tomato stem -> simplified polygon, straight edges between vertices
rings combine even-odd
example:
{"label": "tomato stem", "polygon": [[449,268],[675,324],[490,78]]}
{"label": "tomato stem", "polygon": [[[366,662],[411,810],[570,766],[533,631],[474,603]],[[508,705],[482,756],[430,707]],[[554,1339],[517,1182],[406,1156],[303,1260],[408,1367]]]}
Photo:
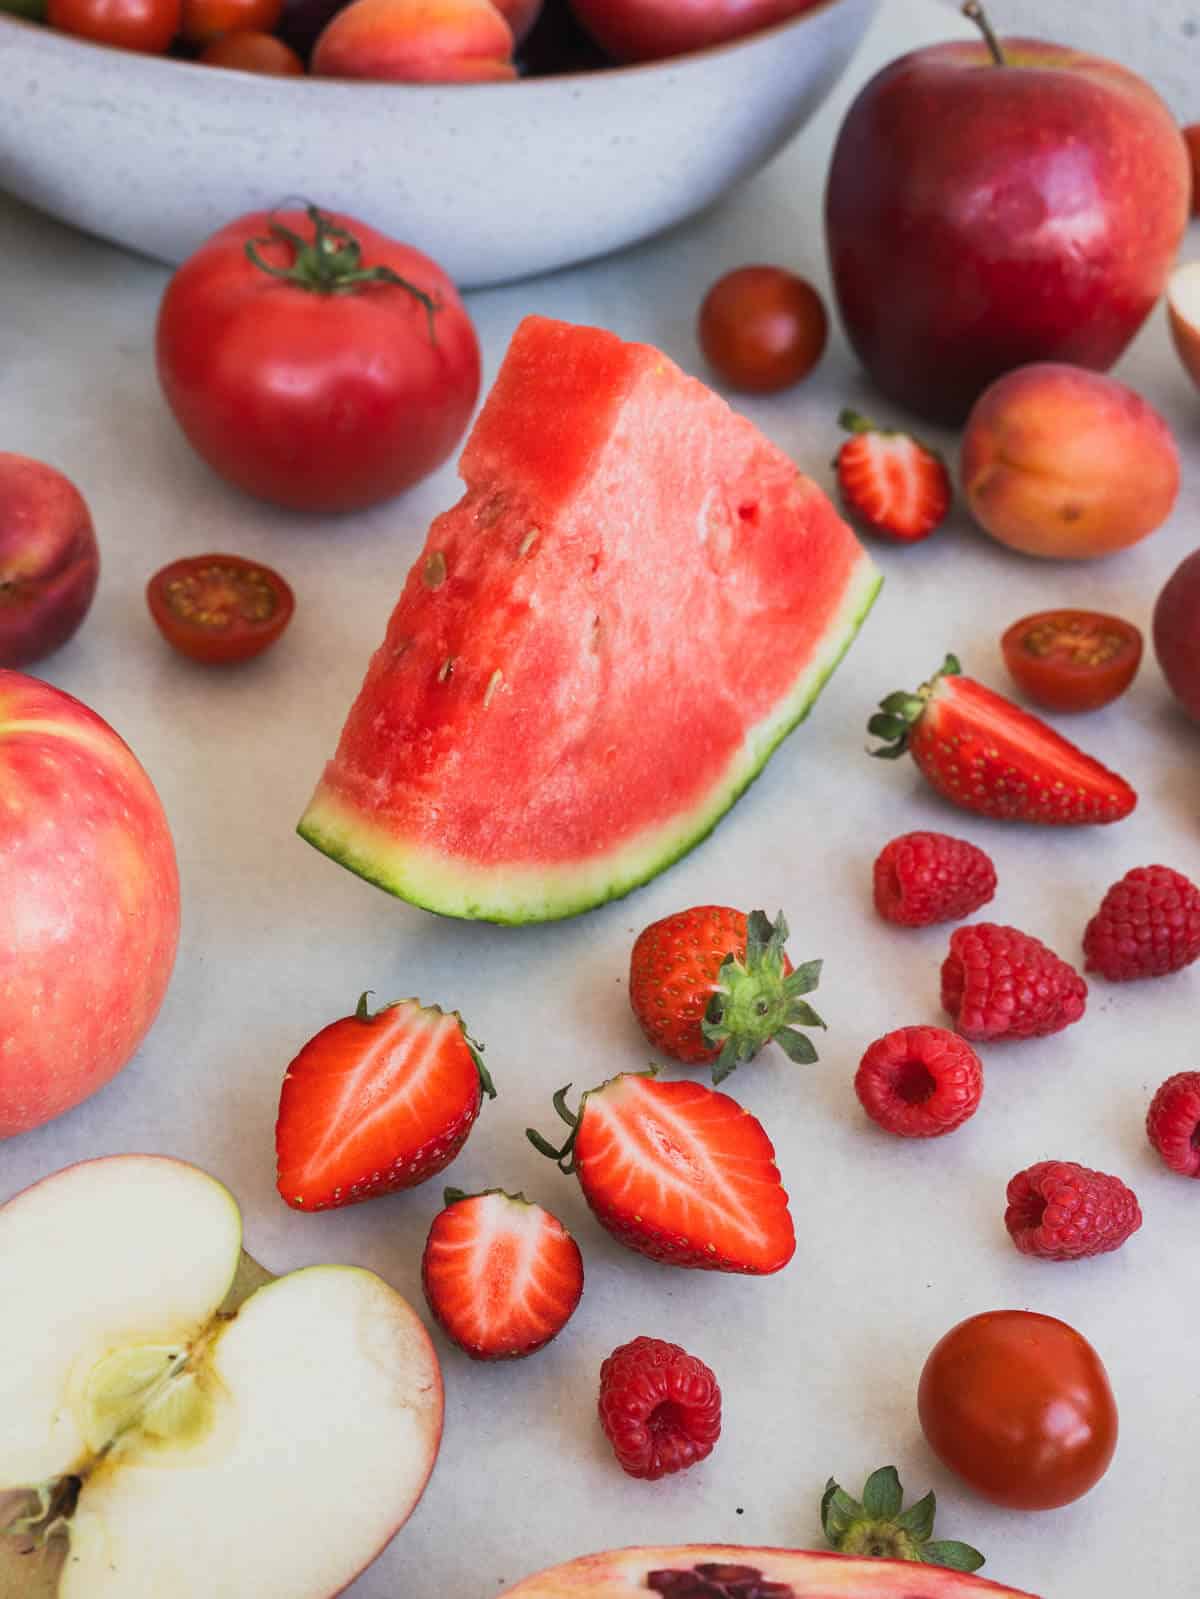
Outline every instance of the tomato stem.
{"label": "tomato stem", "polygon": [[[426,311],[431,341],[437,344],[434,317],[440,306],[436,299],[385,265],[363,267],[361,245],[355,236],[312,203],[307,203],[304,209],[313,228],[313,237],[307,238],[275,219],[271,220],[268,233],[245,243],[245,253],[254,266],[268,275],[289,282],[306,291],[326,295],[358,292],[364,285],[386,284],[402,288],[420,302]],[[263,258],[259,247],[279,243],[290,244],[294,253],[290,266],[275,266]]]}

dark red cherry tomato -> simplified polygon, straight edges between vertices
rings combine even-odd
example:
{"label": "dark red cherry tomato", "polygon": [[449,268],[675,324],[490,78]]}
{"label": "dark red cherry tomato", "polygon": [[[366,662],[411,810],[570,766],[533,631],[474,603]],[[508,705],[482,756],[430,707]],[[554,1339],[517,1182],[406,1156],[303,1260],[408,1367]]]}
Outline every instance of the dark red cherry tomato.
{"label": "dark red cherry tomato", "polygon": [[210,664],[229,664],[250,659],[269,647],[285,629],[295,608],[292,588],[271,568],[233,555],[211,554],[181,559],[156,572],[147,586],[147,598],[152,617],[169,644],[191,659]]}
{"label": "dark red cherry tomato", "polygon": [[1142,656],[1142,636],[1137,628],[1120,618],[1096,612],[1066,609],[1032,614],[1013,623],[1002,636],[1001,645],[1007,669],[1022,692],[1038,705],[1056,711],[1084,711],[1099,708],[1123,694],[1134,678]]}
{"label": "dark red cherry tomato", "polygon": [[238,32],[221,35],[206,46],[197,58],[200,63],[262,74],[280,76],[302,76],[305,70],[301,59],[289,45],[272,34],[261,32]]}
{"label": "dark red cherry tomato", "polygon": [[779,267],[753,264],[730,272],[711,286],[699,310],[698,335],[702,352],[719,377],[732,387],[748,392],[769,392],[785,388],[805,377],[818,362],[825,347],[828,329],[827,315],[818,293],[803,279]]}
{"label": "dark red cherry tomato", "polygon": [[163,54],[179,30],[181,17],[181,0],[48,0],[47,19],[51,26],[76,36],[98,43],[144,53]]}
{"label": "dark red cherry tomato", "polygon": [[1041,1510],[1066,1505],[1084,1494],[1103,1476],[1115,1451],[1118,1427],[1116,1404],[1102,1362],[1093,1347],[1071,1326],[1053,1317],[1021,1310],[1002,1310],[973,1316],[955,1326],[934,1346],[921,1374],[918,1392],[919,1420],[927,1440],[941,1461],[980,1494],[998,1504],[1018,1509]]}

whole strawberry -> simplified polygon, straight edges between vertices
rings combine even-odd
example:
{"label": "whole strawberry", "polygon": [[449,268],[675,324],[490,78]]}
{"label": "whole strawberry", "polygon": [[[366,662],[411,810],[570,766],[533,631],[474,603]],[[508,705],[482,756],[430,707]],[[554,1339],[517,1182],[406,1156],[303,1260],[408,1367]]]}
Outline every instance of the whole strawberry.
{"label": "whole strawberry", "polygon": [[566,1087],[554,1095],[554,1108],[572,1130],[558,1149],[533,1128],[526,1131],[531,1143],[568,1173],[576,1172],[586,1200],[600,1224],[625,1246],[666,1265],[761,1275],[779,1271],[795,1253],[795,1231],[771,1143],[760,1122],[728,1096],[693,1080],[660,1082],[650,1073],[624,1073],[583,1094],[576,1114],[566,1108]]}
{"label": "whole strawberry", "polygon": [[1005,1225],[1018,1251],[1054,1261],[1078,1259],[1116,1250],[1143,1224],[1136,1195],[1119,1178],[1067,1161],[1045,1160],[1015,1174],[1008,1184]]}
{"label": "whole strawberry", "polygon": [[848,408],[839,414],[839,425],[852,435],[840,448],[834,463],[842,502],[849,514],[868,531],[900,543],[914,543],[927,537],[944,522],[952,497],[950,476],[940,455],[904,431],[881,429]]}
{"label": "whole strawberry", "polygon": [[982,1066],[976,1053],[964,1039],[935,1026],[915,1026],[893,1030],[870,1045],[862,1057],[855,1079],[856,1093],[866,1113],[885,1130],[904,1137],[935,1137],[951,1132],[973,1115],[980,1102],[983,1084]]}
{"label": "whole strawberry", "polygon": [[1096,914],[1090,919],[1084,934],[1085,970],[1097,972],[1112,982],[1166,975],[1181,970],[1200,957],[1200,890],[1184,875],[1161,864],[1133,869],[1107,891]]}
{"label": "whole strawberry", "polygon": [[1120,820],[1134,809],[1137,797],[1130,785],[1058,734],[1044,722],[964,674],[956,657],[948,654],[941,669],[914,694],[901,692],[888,695],[868,723],[869,731],[887,742],[868,753],[879,758],[896,759],[908,750],[931,787],[957,806],[990,817],[1057,825],[1103,824]]}
{"label": "whole strawberry", "polygon": [[418,1185],[441,1171],[459,1152],[478,1116],[484,1094],[494,1098],[496,1091],[460,1016],[407,998],[371,1012],[364,992],[354,1014],[331,1023],[312,1038],[289,1065],[282,1086],[276,1130],[277,1190],[290,1207],[310,1212],[339,1207]]}
{"label": "whole strawberry", "polygon": [[956,1029],[965,1039],[981,1040],[1043,1036],[1060,1030],[1081,1018],[1086,1005],[1087,983],[1072,967],[1034,937],[1009,926],[984,922],[955,930],[951,936],[949,952],[941,968],[941,1003],[954,1019]]}
{"label": "whole strawberry", "polygon": [[873,870],[874,903],[879,916],[894,924],[913,927],[964,918],[992,899],[997,884],[993,862],[979,847],[941,832],[914,831],[892,839],[877,856]]}
{"label": "whole strawberry", "polygon": [[1149,1141],[1166,1165],[1173,1171],[1192,1178],[1200,1178],[1200,1071],[1183,1071],[1174,1074],[1162,1083],[1153,1097],[1148,1111],[1146,1124]]}
{"label": "whole strawberry", "polygon": [[713,1371],[705,1363],[676,1344],[643,1335],[615,1349],[602,1363],[598,1404],[601,1425],[624,1472],[636,1478],[654,1480],[690,1467],[709,1456],[721,1432],[721,1392]]}
{"label": "whole strawberry", "polygon": [[824,1027],[823,1021],[802,998],[817,986],[822,962],[814,959],[793,970],[784,948],[789,931],[781,911],[773,925],[761,910],[746,915],[730,907],[706,905],[677,912],[646,927],[636,939],[631,956],[629,991],[631,1006],[648,1040],[663,1053],[688,1064],[713,1063],[712,1081],[718,1084],[742,1062],[751,1060],[768,1041],[775,1039],[794,1062],[811,1063],[817,1059],[816,1049],[797,1026]]}

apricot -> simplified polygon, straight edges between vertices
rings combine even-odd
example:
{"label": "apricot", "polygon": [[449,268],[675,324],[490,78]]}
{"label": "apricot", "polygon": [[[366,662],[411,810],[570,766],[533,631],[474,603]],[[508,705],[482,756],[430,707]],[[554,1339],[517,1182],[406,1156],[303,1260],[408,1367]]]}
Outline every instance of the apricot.
{"label": "apricot", "polygon": [[507,21],[491,0],[355,0],[333,17],[316,40],[310,66],[313,74],[330,77],[432,83],[499,81],[516,78],[511,56],[515,39]]}
{"label": "apricot", "polygon": [[1177,448],[1167,423],[1139,394],[1112,378],[1062,363],[1036,363],[1016,369],[994,382],[977,400],[967,420],[959,459],[963,494],[974,518],[987,533],[1012,548],[1044,558],[1086,559],[1104,555],[1138,542],[1157,529],[1170,513],[1178,492],[1180,472]]}

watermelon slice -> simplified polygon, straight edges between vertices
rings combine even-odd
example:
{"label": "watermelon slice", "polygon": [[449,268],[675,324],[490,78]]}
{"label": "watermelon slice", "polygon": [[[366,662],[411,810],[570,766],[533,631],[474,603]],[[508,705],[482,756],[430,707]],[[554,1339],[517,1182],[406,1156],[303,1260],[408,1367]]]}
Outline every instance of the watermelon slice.
{"label": "watermelon slice", "polygon": [[467,492],[456,506],[435,519],[299,830],[306,839],[357,873],[410,901],[445,914],[505,922],[542,921],[582,912],[651,878],[707,834],[811,705],[871,606],[881,578],[823,493],[748,421],[652,347],[628,343],[607,332],[531,316],[520,325],[460,460]]}

